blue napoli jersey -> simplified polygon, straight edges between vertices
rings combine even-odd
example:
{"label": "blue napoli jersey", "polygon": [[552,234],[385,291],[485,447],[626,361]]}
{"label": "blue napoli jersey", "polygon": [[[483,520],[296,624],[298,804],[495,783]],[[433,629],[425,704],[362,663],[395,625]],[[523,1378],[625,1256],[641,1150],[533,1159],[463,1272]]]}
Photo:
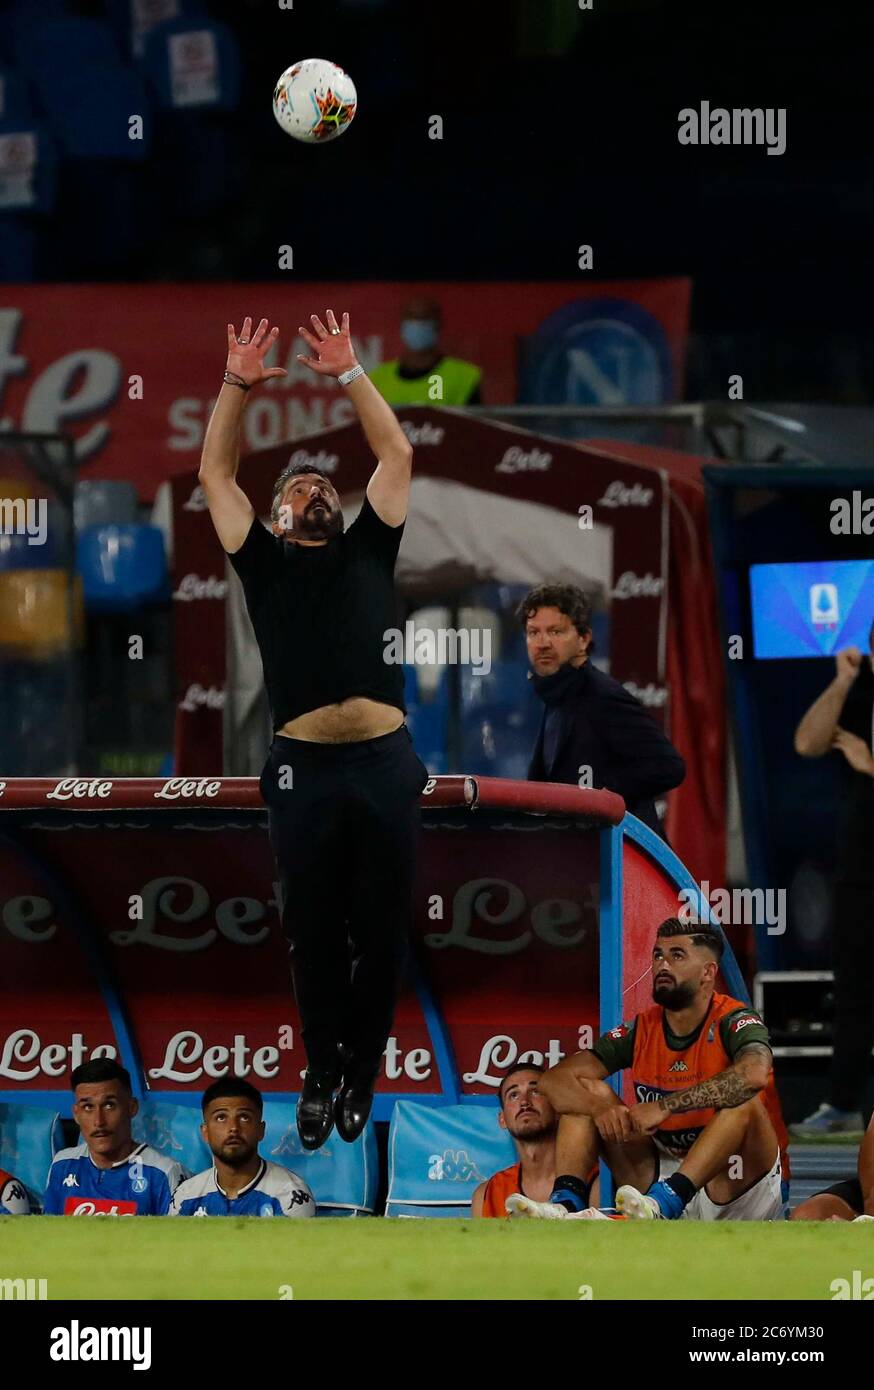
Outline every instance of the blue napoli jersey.
{"label": "blue napoli jersey", "polygon": [[50,1167],[44,1204],[44,1213],[50,1215],[167,1215],[174,1192],[187,1175],[180,1165],[147,1144],[137,1145],[129,1156],[108,1168],[96,1167],[84,1141],[79,1146],[62,1150],[56,1155]]}
{"label": "blue napoli jersey", "polygon": [[311,1217],[315,1215],[315,1200],[306,1182],[293,1172],[273,1162],[262,1160],[261,1168],[252,1181],[233,1198],[227,1196],[219,1185],[215,1166],[181,1183],[175,1194],[170,1214],[184,1216]]}
{"label": "blue napoli jersey", "polygon": [[5,1171],[0,1170],[0,1216],[26,1215],[31,1213],[30,1202],[24,1185],[14,1177]]}

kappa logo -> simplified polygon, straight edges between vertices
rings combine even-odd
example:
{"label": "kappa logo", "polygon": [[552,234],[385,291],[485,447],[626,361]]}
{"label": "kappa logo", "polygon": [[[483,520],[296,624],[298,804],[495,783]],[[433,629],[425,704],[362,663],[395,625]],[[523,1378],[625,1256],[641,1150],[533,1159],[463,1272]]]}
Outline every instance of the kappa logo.
{"label": "kappa logo", "polygon": [[65,1187],[71,1188],[78,1187],[78,1179],[74,1173],[70,1173],[64,1178],[62,1185]]}
{"label": "kappa logo", "polygon": [[[305,1152],[300,1143],[296,1127],[290,1126],[281,1137],[271,1152],[271,1156],[276,1158],[289,1157],[302,1157]],[[332,1152],[330,1147],[322,1146],[317,1156],[322,1157],[330,1157]]]}
{"label": "kappa logo", "polygon": [[688,1068],[686,1064],[682,1059],[677,1059],[668,1069],[668,1071],[673,1073],[688,1072]]}
{"label": "kappa logo", "polygon": [[443,1153],[429,1155],[428,1179],[434,1181],[480,1182],[485,1180],[479,1171],[476,1164],[464,1150],[455,1151],[448,1149]]}

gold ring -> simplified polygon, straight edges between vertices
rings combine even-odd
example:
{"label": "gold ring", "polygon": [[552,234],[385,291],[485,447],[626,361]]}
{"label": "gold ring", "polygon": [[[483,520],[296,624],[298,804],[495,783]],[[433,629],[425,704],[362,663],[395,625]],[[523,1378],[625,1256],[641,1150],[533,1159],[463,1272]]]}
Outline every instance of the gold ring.
{"label": "gold ring", "polygon": [[331,335],[340,335],[341,331],[338,327],[334,327],[330,329]]}

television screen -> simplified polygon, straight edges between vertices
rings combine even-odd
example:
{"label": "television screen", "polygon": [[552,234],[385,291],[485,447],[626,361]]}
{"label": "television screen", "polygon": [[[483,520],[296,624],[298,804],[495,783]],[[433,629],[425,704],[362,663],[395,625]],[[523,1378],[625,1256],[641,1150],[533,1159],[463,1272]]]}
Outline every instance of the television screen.
{"label": "television screen", "polygon": [[791,658],[828,656],[846,646],[855,645],[865,652],[869,651],[869,634],[874,617],[874,560],[850,560],[760,564],[750,566],[750,585],[754,656],[759,659]]}

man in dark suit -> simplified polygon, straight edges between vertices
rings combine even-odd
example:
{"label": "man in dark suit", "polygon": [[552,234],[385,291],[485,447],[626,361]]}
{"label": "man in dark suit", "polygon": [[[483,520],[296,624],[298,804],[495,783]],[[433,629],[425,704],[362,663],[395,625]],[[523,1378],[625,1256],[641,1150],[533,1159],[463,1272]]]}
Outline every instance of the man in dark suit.
{"label": "man in dark suit", "polygon": [[546,707],[528,774],[529,780],[557,782],[608,789],[622,795],[628,811],[663,836],[653,800],[681,783],[685,775],[685,762],[638,700],[619,683],[591,664],[592,636],[589,604],[583,591],[573,586],[555,584],[536,587],[525,596],[515,614],[525,630],[533,686]]}

